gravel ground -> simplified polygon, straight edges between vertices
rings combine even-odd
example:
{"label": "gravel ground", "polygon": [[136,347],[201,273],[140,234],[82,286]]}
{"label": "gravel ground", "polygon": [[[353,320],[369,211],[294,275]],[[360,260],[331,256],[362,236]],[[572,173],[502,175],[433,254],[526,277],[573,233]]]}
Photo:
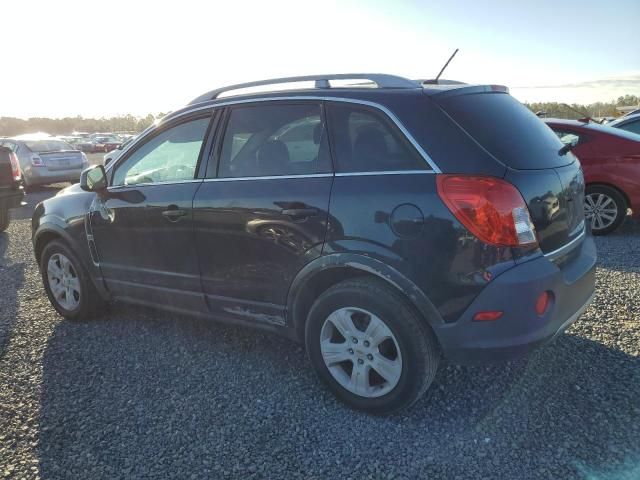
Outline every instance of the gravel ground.
{"label": "gravel ground", "polygon": [[0,478],[86,479],[111,478],[388,478],[640,479],[640,222],[627,222],[619,232],[598,240],[600,263],[597,275],[598,292],[593,304],[567,333],[526,360],[499,365],[467,368],[444,365],[428,395],[409,411],[384,419],[352,412],[336,402],[315,377],[301,348],[277,336],[139,309],[116,307],[103,319],[87,323],[64,322],[47,302],[31,251],[29,221],[34,203],[56,192],[50,189],[30,195],[30,205],[14,212],[14,222],[0,238]]}

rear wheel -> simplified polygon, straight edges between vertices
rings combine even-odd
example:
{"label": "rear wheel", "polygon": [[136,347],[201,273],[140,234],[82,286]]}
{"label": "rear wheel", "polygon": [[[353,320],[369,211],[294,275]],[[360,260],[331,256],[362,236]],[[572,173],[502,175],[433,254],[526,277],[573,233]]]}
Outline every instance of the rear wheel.
{"label": "rear wheel", "polygon": [[625,217],[627,212],[627,206],[624,198],[620,192],[613,188],[602,185],[587,186],[585,197],[585,215],[587,219],[591,224],[592,231],[594,235],[604,235],[614,231],[621,224]]}
{"label": "rear wheel", "polygon": [[330,288],[317,299],[310,311],[305,333],[305,341],[310,360],[319,376],[338,398],[353,408],[376,414],[387,414],[408,407],[417,401],[431,383],[437,370],[440,356],[438,345],[430,329],[402,296],[377,279],[361,278],[344,281]]}
{"label": "rear wheel", "polygon": [[8,209],[2,208],[0,208],[0,232],[1,232],[5,231],[8,227],[10,222],[10,218]]}
{"label": "rear wheel", "polygon": [[84,267],[74,253],[68,248],[66,244],[58,240],[54,240],[47,244],[44,248],[41,258],[40,268],[46,293],[52,305],[63,317],[73,320],[87,319],[95,316],[103,302],[96,290]]}

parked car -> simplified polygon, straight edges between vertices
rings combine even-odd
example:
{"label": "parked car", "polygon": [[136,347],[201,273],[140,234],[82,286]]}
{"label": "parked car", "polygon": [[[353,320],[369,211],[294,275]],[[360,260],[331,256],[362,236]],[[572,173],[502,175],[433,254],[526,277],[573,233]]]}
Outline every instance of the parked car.
{"label": "parked car", "polygon": [[[211,91],[147,129],[106,168],[98,165],[84,171],[80,183],[37,205],[32,221],[34,250],[48,297],[56,310],[67,319],[86,319],[102,311],[104,301],[120,300],[278,332],[304,343],[317,374],[339,398],[352,407],[375,413],[388,413],[413,404],[431,384],[442,354],[452,362],[465,363],[504,359],[525,354],[555,337],[579,317],[594,295],[595,245],[583,218],[584,183],[579,163],[542,121],[499,86],[429,85],[390,75],[354,74],[276,79]],[[315,89],[217,97],[234,89],[315,79]],[[365,79],[378,87],[330,88],[333,80]]]}
{"label": "parked car", "polygon": [[4,231],[8,228],[10,221],[9,209],[21,206],[24,196],[24,192],[21,183],[21,176],[20,169],[16,155],[7,147],[0,146],[0,232]]}
{"label": "parked car", "polygon": [[94,137],[94,142],[103,146],[105,152],[109,152],[114,150],[118,148],[122,143],[119,139],[113,136],[100,136],[98,137]]}
{"label": "parked car", "polygon": [[640,135],[640,114],[636,114],[619,118],[607,124],[607,126],[611,127],[618,128]]}
{"label": "parked car", "polygon": [[614,231],[625,219],[628,209],[631,208],[633,216],[640,217],[640,136],[619,128],[614,128],[610,125],[603,126],[592,122],[556,119],[545,119],[547,123],[560,139],[580,160],[584,172],[586,185],[585,211],[594,234],[603,235]]}
{"label": "parked car", "polygon": [[122,142],[119,146],[112,150],[106,153],[103,158],[103,165],[108,165],[112,161],[118,158],[126,146],[130,144],[137,136],[130,136]]}
{"label": "parked car", "polygon": [[83,169],[89,165],[85,154],[67,143],[50,136],[35,135],[24,135],[0,140],[0,145],[10,148],[17,156],[21,171],[22,178],[25,188],[41,185],[64,182],[77,182]]}

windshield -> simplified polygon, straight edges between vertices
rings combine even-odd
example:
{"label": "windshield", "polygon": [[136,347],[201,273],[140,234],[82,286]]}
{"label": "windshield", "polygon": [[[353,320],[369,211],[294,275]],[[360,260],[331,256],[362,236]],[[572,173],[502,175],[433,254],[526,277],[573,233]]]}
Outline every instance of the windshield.
{"label": "windshield", "polygon": [[24,143],[31,151],[36,153],[58,151],[69,150],[73,150],[73,147],[64,141],[52,139],[43,140],[24,141]]}

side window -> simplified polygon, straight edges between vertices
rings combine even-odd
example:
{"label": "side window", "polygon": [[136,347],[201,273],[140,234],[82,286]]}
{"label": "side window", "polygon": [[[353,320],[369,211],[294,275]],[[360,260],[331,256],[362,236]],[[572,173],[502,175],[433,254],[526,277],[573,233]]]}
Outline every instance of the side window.
{"label": "side window", "polygon": [[420,170],[429,168],[426,162],[413,147],[402,133],[381,113],[354,105],[347,105],[331,104],[328,109],[328,120],[331,131],[337,172],[397,171],[402,170]]}
{"label": "side window", "polygon": [[553,130],[554,131],[562,143],[566,145],[570,144],[577,145],[581,139],[580,136],[575,133],[568,131]]}
{"label": "side window", "polygon": [[232,108],[223,139],[220,159],[219,176],[225,178],[310,174],[331,172],[331,163],[327,137],[322,120],[320,106],[317,102],[308,104],[293,104],[246,106]]}
{"label": "side window", "polygon": [[184,123],[170,128],[160,133],[138,148],[121,164],[117,166],[114,175],[112,185],[115,186],[187,180],[194,178],[201,148],[210,118],[206,117]]}
{"label": "side window", "polygon": [[619,127],[620,128],[630,132],[640,134],[640,120],[635,120],[637,121],[627,123]]}

